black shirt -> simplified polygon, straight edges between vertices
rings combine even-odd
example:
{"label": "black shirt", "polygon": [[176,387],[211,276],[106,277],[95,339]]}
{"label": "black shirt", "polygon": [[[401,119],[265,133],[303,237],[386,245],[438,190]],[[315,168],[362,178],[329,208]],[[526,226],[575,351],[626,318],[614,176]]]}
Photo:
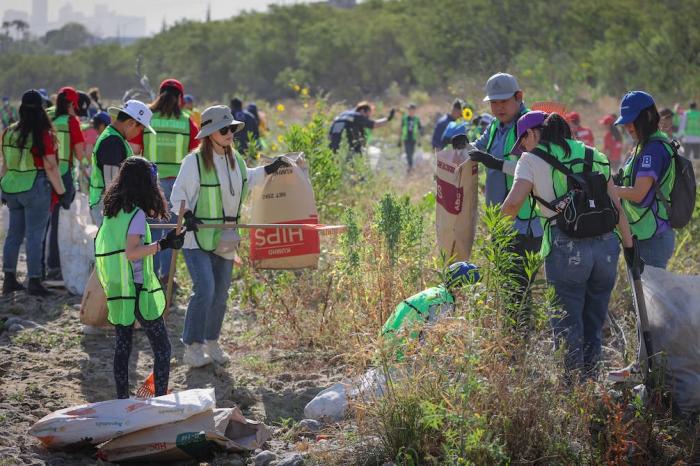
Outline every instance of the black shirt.
{"label": "black shirt", "polygon": [[359,112],[351,111],[346,111],[337,116],[331,125],[330,136],[330,148],[336,152],[340,146],[343,131],[347,136],[348,143],[351,150],[358,153],[360,152],[365,142],[365,129],[372,129],[375,125],[375,121],[368,118]]}
{"label": "black shirt", "polygon": [[103,170],[105,165],[112,166],[120,166],[127,157],[127,152],[122,139],[115,135],[111,135],[104,139],[100,144],[96,153],[96,161],[99,168]]}

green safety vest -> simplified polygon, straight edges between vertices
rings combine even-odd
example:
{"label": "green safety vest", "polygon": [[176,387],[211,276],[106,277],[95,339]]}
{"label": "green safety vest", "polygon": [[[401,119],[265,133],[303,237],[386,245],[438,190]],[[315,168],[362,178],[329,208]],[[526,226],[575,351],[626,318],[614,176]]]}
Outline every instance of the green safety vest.
{"label": "green safety vest", "polygon": [[33,186],[37,176],[38,170],[35,165],[33,155],[31,152],[33,145],[33,139],[30,132],[25,143],[24,148],[20,148],[17,143],[19,136],[19,132],[15,131],[17,125],[13,125],[5,131],[2,141],[2,149],[4,156],[7,172],[0,180],[0,186],[3,192],[9,194],[15,194],[29,191]]}
{"label": "green safety vest", "polygon": [[0,118],[2,122],[3,128],[8,128],[11,124],[19,121],[19,118],[17,109],[11,106],[7,107],[3,106],[0,109]]}
{"label": "green safety vest", "polygon": [[[129,227],[138,210],[134,209],[131,213],[123,210],[115,217],[105,217],[95,239],[95,267],[97,276],[107,297],[108,319],[113,325],[132,325],[135,319],[136,290],[132,266],[126,255],[127,236]],[[154,271],[152,256],[147,256],[142,259],[143,267],[143,287],[138,297],[140,314],[147,320],[155,320],[164,313],[166,299],[159,280]],[[144,243],[149,245],[151,241],[150,226],[146,224]]]}
{"label": "green safety vest", "polygon": [[[657,218],[668,222],[669,216],[663,203],[656,195],[654,200],[648,207],[644,207],[637,203],[623,199],[621,201],[633,235],[637,236],[639,240],[646,240],[655,236],[657,229]],[[649,142],[656,141],[662,142],[671,159],[669,166],[659,185],[661,193],[665,199],[670,199],[670,194],[675,181],[675,164],[672,159],[673,152],[666,134],[661,131],[657,131],[650,137]],[[643,149],[638,146],[633,155],[626,162],[623,168],[623,186],[634,186],[636,179],[636,175],[633,171],[639,156]]]}
{"label": "green safety vest", "polygon": [[[538,149],[550,154],[575,173],[583,173],[585,166],[585,151],[587,146],[581,142],[576,140],[566,139],[567,143],[571,151],[570,155],[566,158],[563,148],[555,144],[539,145]],[[550,166],[550,172],[553,184],[553,188],[555,199],[565,195],[569,190],[568,179],[565,174]],[[603,174],[608,181],[610,178],[610,163],[606,155],[594,148],[593,149],[593,162],[592,171]],[[551,227],[550,222],[545,222],[544,233],[540,253],[543,257],[547,257],[551,251],[552,242],[551,239]]]}
{"label": "green safety vest", "polygon": [[58,156],[59,168],[61,176],[65,175],[70,170],[71,156],[70,131],[69,130],[69,115],[62,115],[54,120],[53,123],[55,128],[58,141]]}
{"label": "green safety vest", "polygon": [[696,110],[688,110],[686,113],[686,119],[685,126],[683,134],[691,136],[700,136],[700,111]]}
{"label": "green safety vest", "polygon": [[55,115],[56,109],[56,107],[55,106],[51,106],[46,109],[46,112],[50,119],[53,120]]}
{"label": "green safety vest", "polygon": [[89,197],[89,201],[90,207],[94,207],[101,201],[105,186],[104,174],[97,163],[97,153],[103,140],[110,136],[118,136],[123,143],[125,148],[127,157],[132,156],[132,149],[122,134],[111,125],[103,131],[97,139],[94,146],[91,158],[92,162],[92,169],[90,178]]}
{"label": "green safety vest", "polygon": [[143,155],[147,159],[157,164],[160,178],[172,178],[178,175],[181,163],[184,158],[188,153],[190,137],[190,122],[188,113],[182,112],[179,118],[162,116],[159,112],[155,112],[151,120],[151,125],[157,134],[145,132],[143,136],[144,146]]}
{"label": "green safety vest", "polygon": [[[394,311],[382,327],[381,334],[385,339],[395,345],[402,345],[406,340],[396,335],[405,329],[410,329],[409,337],[415,339],[419,337],[422,324],[426,322],[430,316],[430,309],[432,306],[455,303],[454,296],[443,285],[435,287],[432,287],[410,297],[398,304]],[[404,356],[399,348],[396,352],[398,361]]]}
{"label": "green safety vest", "polygon": [[[517,218],[523,221],[530,221],[538,217],[538,211],[535,200],[529,195],[527,202],[524,203],[517,214]],[[507,134],[504,146],[504,152],[509,152],[515,144],[516,138],[516,124],[514,124]],[[489,137],[486,149],[486,152],[490,152],[496,135],[499,121],[494,119],[489,128]],[[514,177],[504,173],[506,190],[506,195],[511,189],[514,182]],[[508,153],[504,153],[504,160],[518,162],[519,156]],[[530,111],[526,109],[525,112]]]}
{"label": "green safety vest", "polygon": [[[402,128],[402,133],[401,137],[403,142],[409,139],[414,141],[418,141],[419,133],[420,121],[417,116],[411,117],[404,115],[402,119],[402,123],[401,130]],[[413,127],[409,136],[409,118],[413,119]]]}
{"label": "green safety vest", "polygon": [[[225,223],[226,219],[223,207],[220,183],[216,169],[207,170],[200,152],[196,152],[196,156],[200,185],[198,197],[193,214],[205,224],[218,224]],[[199,229],[195,234],[196,241],[200,249],[204,251],[213,252],[218,246],[222,231],[218,229]],[[236,161],[241,173],[242,181],[241,194],[234,222],[238,221],[242,204],[247,192],[247,169],[243,157],[235,150]]]}

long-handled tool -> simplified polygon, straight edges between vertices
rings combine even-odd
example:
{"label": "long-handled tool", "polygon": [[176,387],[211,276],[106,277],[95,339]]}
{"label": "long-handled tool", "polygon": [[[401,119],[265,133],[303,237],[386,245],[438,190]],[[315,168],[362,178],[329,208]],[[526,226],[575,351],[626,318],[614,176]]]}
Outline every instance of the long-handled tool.
{"label": "long-handled tool", "polygon": [[[225,223],[219,224],[200,224],[196,226],[200,229],[286,229],[299,229],[316,231],[321,234],[336,234],[345,231],[348,227],[344,225],[304,224],[247,224]],[[150,226],[153,229],[171,229],[177,227],[177,225],[171,224],[155,224]]]}
{"label": "long-handled tool", "polygon": [[639,363],[646,386],[651,383],[651,374],[654,353],[646,306],[643,288],[641,279],[642,267],[642,261],[639,254],[639,250],[636,237],[634,239],[635,244],[634,251],[634,257],[631,266],[628,266],[628,277],[629,278],[633,296],[633,300],[637,316],[639,339]]}

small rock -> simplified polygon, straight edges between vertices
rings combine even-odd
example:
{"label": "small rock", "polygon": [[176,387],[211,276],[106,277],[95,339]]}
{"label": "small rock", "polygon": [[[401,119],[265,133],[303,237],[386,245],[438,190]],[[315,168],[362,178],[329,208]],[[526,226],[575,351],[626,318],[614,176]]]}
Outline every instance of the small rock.
{"label": "small rock", "polygon": [[245,466],[245,462],[239,455],[235,455],[218,456],[212,461],[212,466]]}
{"label": "small rock", "polygon": [[299,422],[299,427],[310,432],[315,433],[319,431],[321,429],[322,425],[319,421],[312,419],[304,419]]}
{"label": "small rock", "polygon": [[255,466],[267,466],[273,461],[277,459],[277,457],[272,451],[266,450],[261,452],[254,457],[254,462]]}
{"label": "small rock", "polygon": [[292,381],[294,379],[293,378],[292,374],[288,373],[282,373],[276,377],[276,379],[282,382],[286,382],[287,383]]}
{"label": "small rock", "polygon": [[277,463],[277,466],[303,466],[304,464],[304,458],[299,454],[294,454],[293,456],[283,459]]}
{"label": "small rock", "polygon": [[270,383],[270,386],[273,390],[278,391],[282,390],[285,386],[283,382],[279,380],[275,380]]}

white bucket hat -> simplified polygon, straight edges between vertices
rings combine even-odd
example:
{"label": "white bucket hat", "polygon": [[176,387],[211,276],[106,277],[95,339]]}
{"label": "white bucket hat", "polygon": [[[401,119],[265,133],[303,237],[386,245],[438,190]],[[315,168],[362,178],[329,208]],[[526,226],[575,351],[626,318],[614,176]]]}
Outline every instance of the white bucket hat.
{"label": "white bucket hat", "polygon": [[152,116],[152,112],[148,106],[142,102],[137,100],[128,100],[121,108],[117,107],[109,107],[108,111],[114,120],[121,111],[128,115],[142,125],[146,129],[153,134],[156,134],[155,130],[150,126]]}
{"label": "white bucket hat", "polygon": [[218,105],[207,108],[201,113],[201,128],[195,139],[202,139],[218,130],[231,125],[237,125],[234,134],[244,129],[245,123],[234,119],[230,107],[223,105]]}

